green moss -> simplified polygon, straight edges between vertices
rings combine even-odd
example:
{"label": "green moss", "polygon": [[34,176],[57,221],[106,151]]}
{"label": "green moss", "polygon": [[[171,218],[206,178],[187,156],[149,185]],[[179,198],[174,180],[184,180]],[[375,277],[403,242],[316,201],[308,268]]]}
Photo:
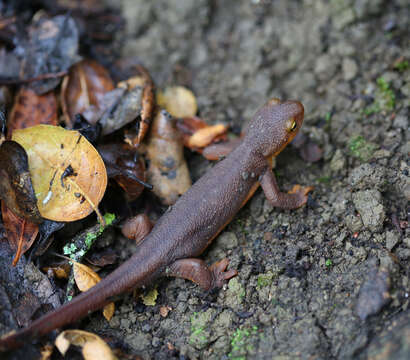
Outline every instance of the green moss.
{"label": "green moss", "polygon": [[377,85],[377,90],[375,94],[375,98],[373,104],[367,107],[363,111],[365,115],[369,115],[383,111],[390,111],[394,110],[395,106],[395,100],[396,100],[394,92],[391,88],[389,83],[382,77],[378,77],[376,81]]}
{"label": "green moss", "polygon": [[260,274],[257,279],[257,287],[260,288],[262,288],[271,285],[274,277],[274,274],[270,272],[269,272],[265,274]]}
{"label": "green moss", "polygon": [[326,184],[330,183],[331,179],[331,177],[329,176],[323,176],[317,179],[317,181],[321,183]]}
{"label": "green moss", "polygon": [[325,264],[327,267],[331,267],[333,264],[332,260],[331,259],[327,259],[325,262]]}
{"label": "green moss", "polygon": [[351,138],[349,142],[349,148],[351,155],[361,160],[362,161],[368,161],[372,156],[377,147],[376,145],[366,141],[361,135],[358,135],[358,136]]}
{"label": "green moss", "polygon": [[198,349],[202,349],[206,347],[209,343],[209,338],[210,334],[208,328],[209,323],[211,320],[211,315],[210,311],[206,311],[200,313],[196,312],[190,317],[191,327],[191,334],[189,340],[190,344],[194,345]]}
{"label": "green moss", "polygon": [[249,337],[258,333],[258,326],[254,326],[251,328],[241,329],[237,329],[234,333],[231,339],[231,351],[228,355],[229,358],[237,360],[242,359],[246,359],[246,354],[254,349],[253,345],[249,343]]}
{"label": "green moss", "polygon": [[403,72],[409,69],[409,61],[407,60],[403,60],[399,62],[398,62],[394,65],[394,69],[398,70],[399,72]]}

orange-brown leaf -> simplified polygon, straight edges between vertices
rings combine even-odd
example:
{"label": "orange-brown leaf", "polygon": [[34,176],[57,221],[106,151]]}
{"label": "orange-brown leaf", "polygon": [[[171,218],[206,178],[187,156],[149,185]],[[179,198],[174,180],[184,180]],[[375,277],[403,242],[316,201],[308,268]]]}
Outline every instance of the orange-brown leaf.
{"label": "orange-brown leaf", "polygon": [[16,95],[15,100],[8,122],[8,139],[12,137],[12,132],[16,129],[21,129],[41,124],[57,125],[58,121],[57,112],[57,102],[56,97],[52,91],[43,95],[38,95],[32,90],[28,88],[21,88]]}
{"label": "orange-brown leaf", "polygon": [[64,81],[62,88],[62,92],[61,96],[63,111],[70,128],[74,120],[74,116],[79,113],[81,113],[91,106],[99,108],[103,105],[104,94],[114,89],[114,84],[107,70],[101,65],[95,61],[91,60],[84,60],[71,67],[68,77]]}
{"label": "orange-brown leaf", "polygon": [[3,222],[7,235],[7,239],[9,243],[11,248],[16,251],[16,255],[13,261],[13,265],[16,265],[19,259],[26,251],[30,249],[37,235],[39,230],[37,225],[17,216],[5,205],[3,200],[1,204]]}

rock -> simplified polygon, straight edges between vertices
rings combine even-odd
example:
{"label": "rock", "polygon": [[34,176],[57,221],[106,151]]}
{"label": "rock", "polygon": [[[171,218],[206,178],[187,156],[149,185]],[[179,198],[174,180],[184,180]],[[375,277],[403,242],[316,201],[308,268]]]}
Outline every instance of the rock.
{"label": "rock", "polygon": [[359,69],[357,64],[353,59],[349,58],[344,58],[342,64],[343,77],[345,81],[349,81],[353,79],[357,76],[358,70]]}
{"label": "rock", "polygon": [[387,231],[385,237],[386,235],[386,248],[390,251],[394,248],[399,241],[400,237],[397,231]]}
{"label": "rock", "polygon": [[356,307],[356,313],[360,318],[361,320],[365,320],[368,316],[376,314],[380,311],[383,306],[387,304],[390,300],[389,290],[390,286],[390,280],[388,270],[383,268],[379,270],[371,272],[368,278],[362,285],[360,289],[359,294],[358,301]]}
{"label": "rock", "polygon": [[382,197],[381,193],[377,190],[366,190],[353,193],[352,197],[354,205],[360,215],[362,220],[365,227],[374,232],[378,232],[382,230],[384,221],[386,217],[385,209],[382,203]]}
{"label": "rock", "polygon": [[330,79],[334,74],[336,70],[337,65],[338,65],[334,58],[329,54],[324,54],[317,58],[314,70],[320,79]]}
{"label": "rock", "polygon": [[382,191],[384,191],[386,187],[387,183],[386,178],[386,171],[384,167],[374,164],[365,163],[353,169],[348,179],[350,185],[354,190],[375,189]]}
{"label": "rock", "polygon": [[238,240],[236,236],[233,232],[226,232],[228,231],[224,232],[217,238],[216,242],[218,247],[228,249],[232,249],[238,246]]}
{"label": "rock", "polygon": [[360,217],[352,215],[353,214],[349,214],[345,217],[345,221],[346,225],[352,233],[358,232],[363,226],[363,223]]}
{"label": "rock", "polygon": [[397,315],[390,324],[386,324],[383,328],[384,331],[374,337],[367,350],[364,358],[370,360],[393,359],[409,359],[410,349],[410,309]]}
{"label": "rock", "polygon": [[335,173],[340,173],[346,166],[346,159],[343,153],[340,149],[337,149],[331,160],[330,165],[330,169]]}

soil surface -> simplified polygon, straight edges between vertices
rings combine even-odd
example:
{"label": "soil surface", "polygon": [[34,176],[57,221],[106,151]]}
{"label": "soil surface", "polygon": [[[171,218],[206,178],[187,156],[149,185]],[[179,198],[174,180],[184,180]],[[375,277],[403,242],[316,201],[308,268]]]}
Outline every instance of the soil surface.
{"label": "soil surface", "polygon": [[[123,0],[111,2],[120,7],[127,20],[125,35],[121,39],[123,56],[136,56],[150,71],[158,87],[174,84],[188,86],[197,95],[199,115],[210,123],[223,122],[237,131],[243,127],[258,107],[271,97],[300,100],[305,105],[305,122],[301,130],[310,146],[317,145],[324,151],[320,160],[312,163],[302,159],[298,149],[290,147],[278,157],[275,171],[281,189],[288,190],[295,184],[315,186],[307,205],[295,211],[273,209],[260,189],[202,256],[209,264],[228,256],[231,267],[240,273],[218,292],[206,293],[193,283],[180,279],[163,279],[154,284],[158,297],[154,306],[147,306],[129,296],[118,302],[114,317],[109,323],[97,312],[82,322],[83,328],[101,335],[119,339],[125,351],[149,359],[410,359],[410,242],[407,205],[410,199],[409,162],[410,143],[408,128],[410,97],[410,8],[406,0],[385,1],[381,0],[163,0],[159,1]],[[213,165],[199,156],[187,153],[190,169],[195,181]],[[115,242],[124,260],[134,251],[129,241],[120,238]],[[162,317],[159,310],[168,306],[168,314]]]}
{"label": "soil surface", "polygon": [[[120,3],[128,23],[123,48],[123,56],[137,56],[149,69],[159,87],[171,84],[181,84],[192,88],[197,97],[200,116],[210,123],[222,122],[241,129],[258,107],[271,97],[300,100],[305,106],[305,122],[301,132],[323,150],[322,160],[314,163],[305,162],[294,148],[287,149],[277,160],[276,174],[282,189],[289,190],[294,184],[311,185],[315,187],[307,206],[296,211],[285,211],[272,208],[260,190],[202,256],[209,264],[226,256],[231,260],[230,267],[238,270],[239,275],[220,291],[208,295],[190,282],[179,279],[165,279],[154,285],[159,294],[155,306],[136,305],[131,298],[125,300],[108,324],[100,314],[93,315],[87,329],[102,334],[120,337],[130,349],[144,358],[165,359],[289,359],[348,359],[352,358],[405,359],[410,358],[410,265],[410,242],[406,207],[410,198],[408,117],[410,101],[410,10],[407,1],[357,0],[243,1],[171,0],[155,2],[124,0]],[[190,167],[195,180],[212,165],[198,156],[189,155]],[[172,308],[165,318],[160,315],[160,307]]]}

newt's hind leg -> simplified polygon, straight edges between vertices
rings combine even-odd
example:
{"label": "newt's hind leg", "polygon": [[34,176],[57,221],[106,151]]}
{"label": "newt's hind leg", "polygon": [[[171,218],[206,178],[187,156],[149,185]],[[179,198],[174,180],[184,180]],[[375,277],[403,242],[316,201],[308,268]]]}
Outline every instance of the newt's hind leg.
{"label": "newt's hind leg", "polygon": [[309,192],[313,190],[313,187],[302,187],[299,185],[295,185],[289,193],[285,193],[281,192],[277,184],[275,176],[271,170],[267,169],[260,179],[260,183],[266,197],[273,206],[286,209],[294,209],[302,206],[306,203],[308,198],[307,196]]}
{"label": "newt's hind leg", "polygon": [[167,276],[171,276],[178,277],[190,280],[197,284],[206,291],[222,287],[227,280],[237,275],[237,270],[231,270],[225,271],[230,261],[226,258],[208,267],[204,261],[196,258],[188,258],[186,259],[181,259],[176,261],[167,268],[165,274]]}

